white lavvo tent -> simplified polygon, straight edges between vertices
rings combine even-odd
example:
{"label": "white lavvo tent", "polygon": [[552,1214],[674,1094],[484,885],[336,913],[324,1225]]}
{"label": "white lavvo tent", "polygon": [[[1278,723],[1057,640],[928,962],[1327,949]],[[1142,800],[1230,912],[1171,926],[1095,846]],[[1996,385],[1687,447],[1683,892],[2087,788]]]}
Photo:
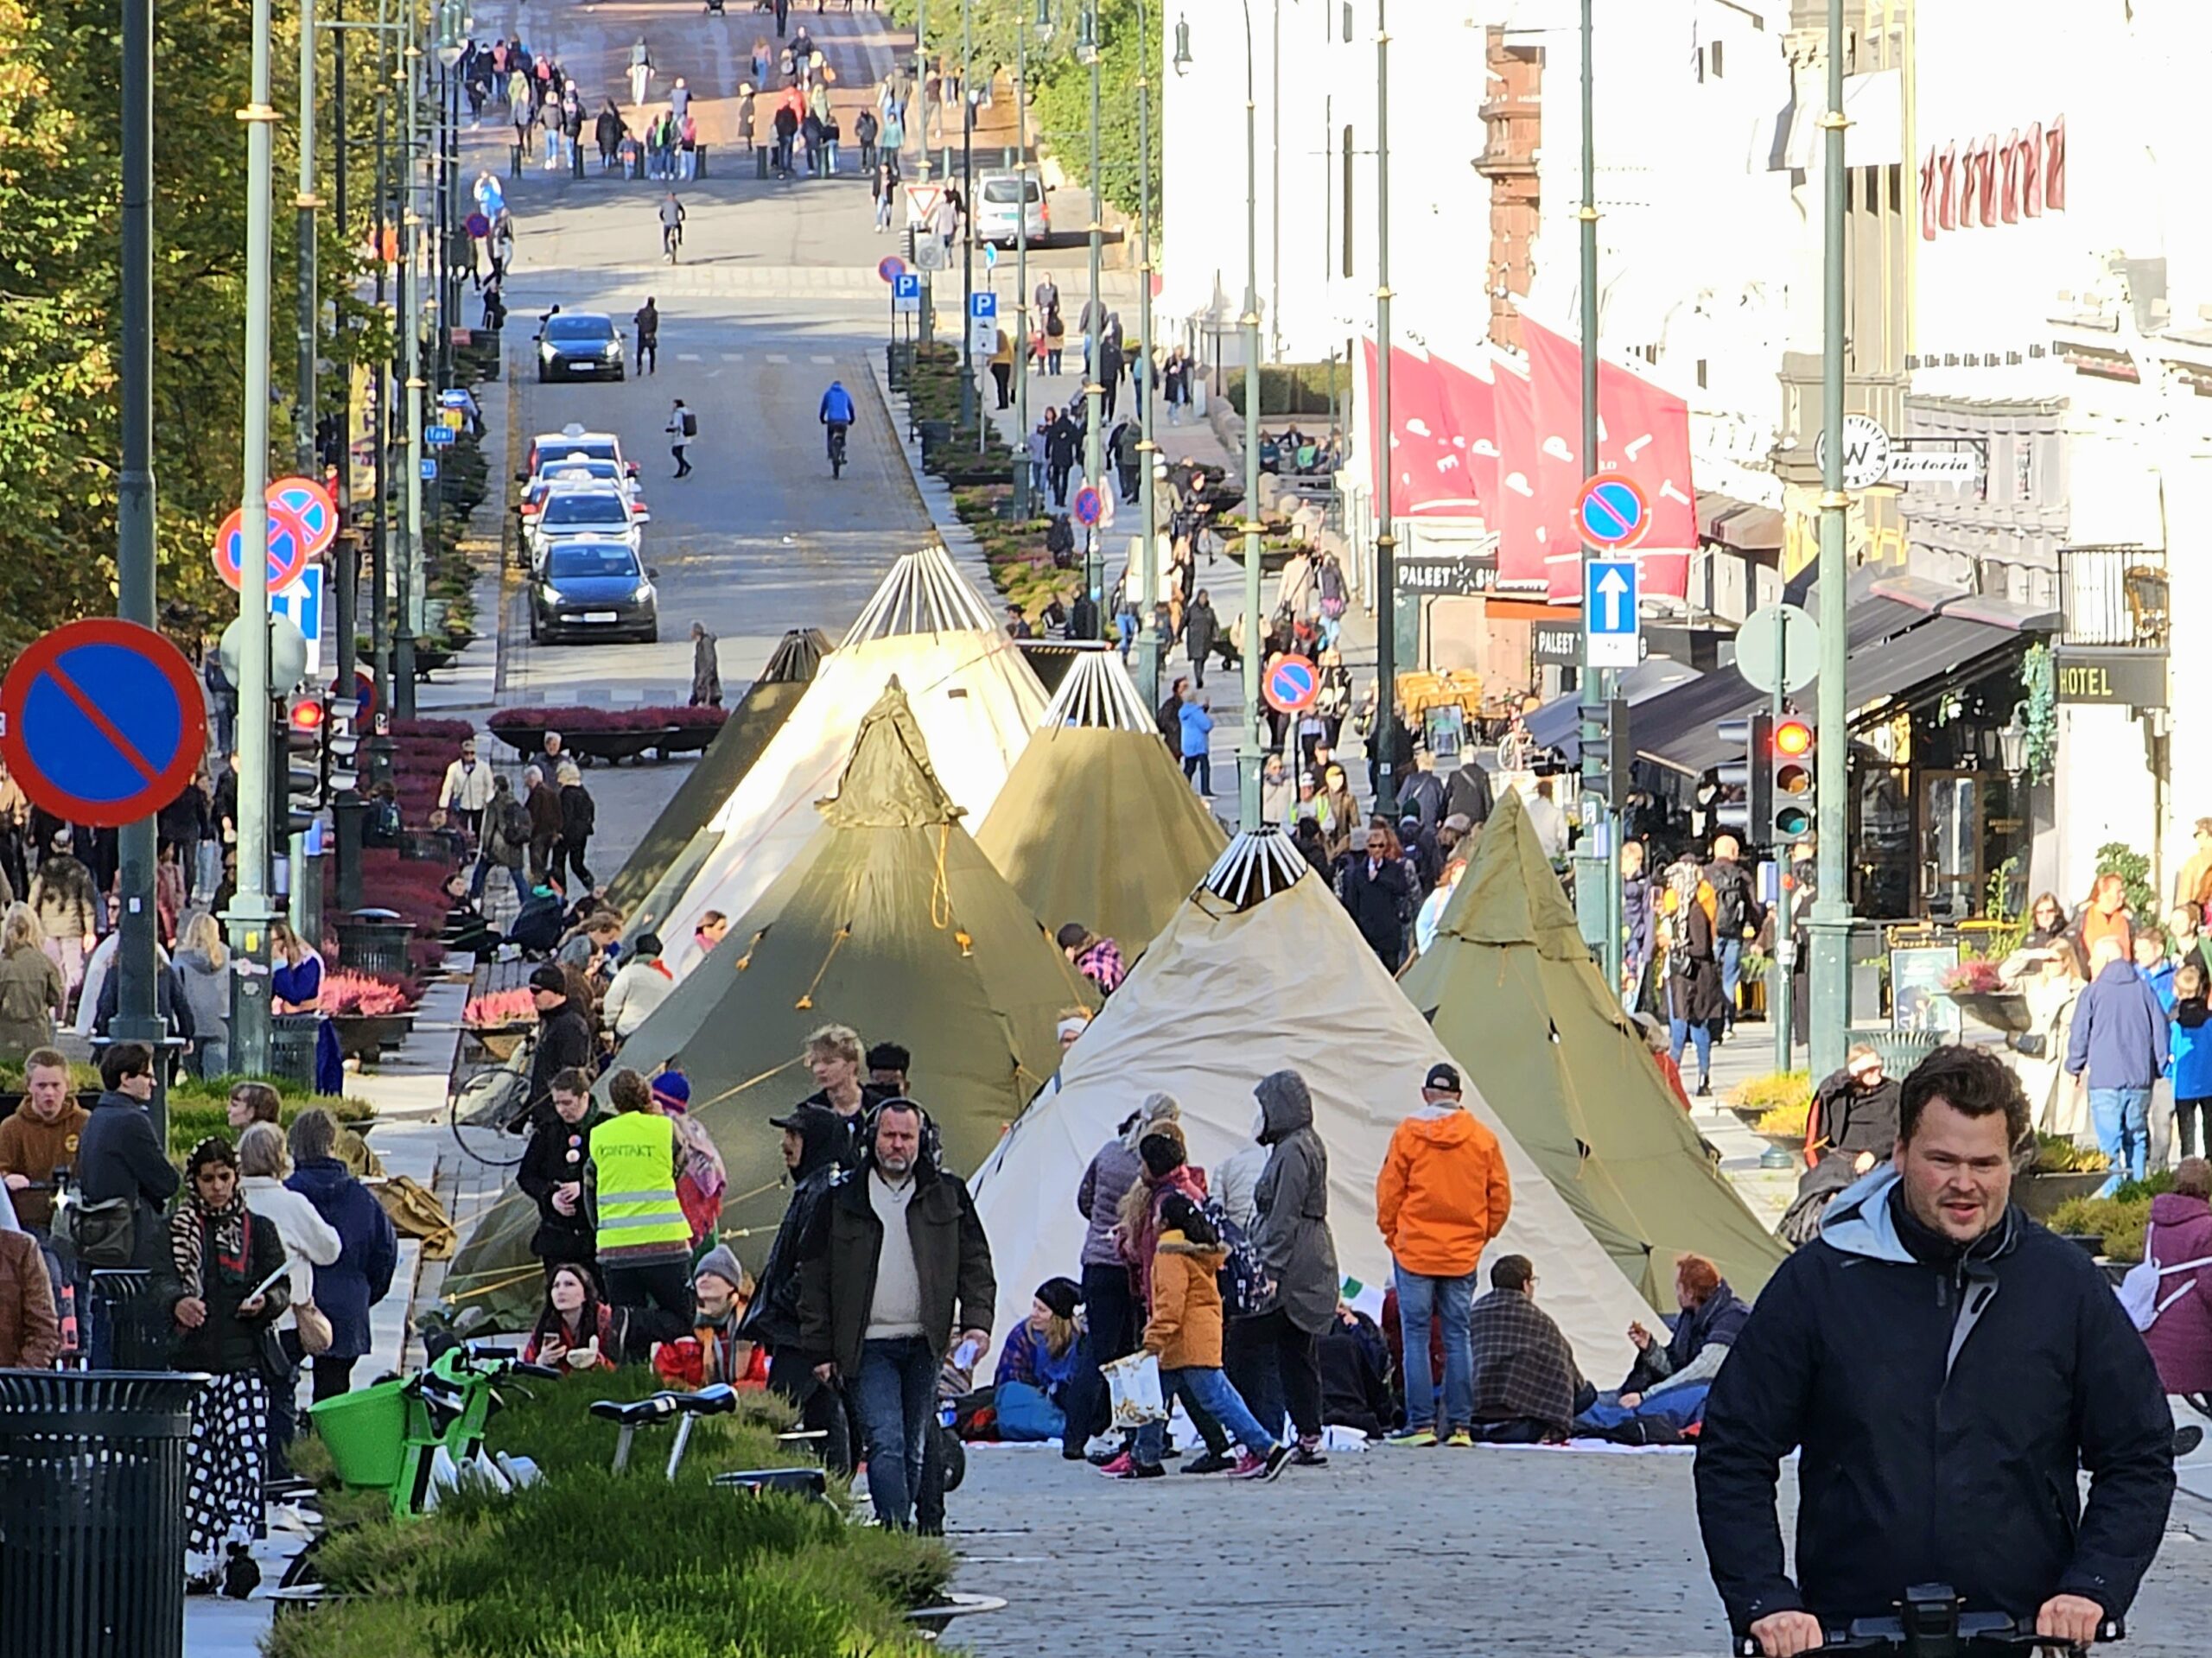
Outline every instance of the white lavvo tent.
{"label": "white lavvo tent", "polygon": [[902,556],[855,623],[822,664],[795,710],[707,824],[713,847],[687,884],[676,890],[656,890],[640,907],[639,920],[662,934],[679,975],[692,965],[688,941],[703,912],[715,910],[734,919],[744,914],[805,845],[819,824],[813,804],[831,792],[864,716],[896,678],[924,734],[939,780],[972,826],[986,816],[1044,711],[1046,697],[1033,670],[940,545]]}
{"label": "white lavvo tent", "polygon": [[[1342,1274],[1370,1285],[1388,1285],[1391,1262],[1373,1217],[1376,1180],[1394,1128],[1416,1104],[1429,1066],[1451,1058],[1359,937],[1342,905],[1280,830],[1239,834],[1061,1061],[1058,1090],[1042,1093],[1001,1140],[970,1183],[993,1251],[999,1292],[995,1331],[1004,1333],[1027,1317],[1034,1286],[1053,1274],[1076,1274],[1085,1228],[1073,1197],[1088,1161],[1147,1093],[1162,1089],[1179,1098],[1192,1161],[1208,1168],[1251,1140],[1258,1079],[1286,1066],[1305,1076],[1329,1159],[1329,1219]],[[1625,1331],[1633,1319],[1659,1329],[1655,1312],[1471,1087],[1465,1103],[1498,1136],[1510,1170],[1514,1203],[1506,1231],[1485,1253],[1523,1253],[1537,1264],[1543,1305],[1572,1341],[1585,1374],[1607,1385],[1627,1369],[1632,1353]]]}

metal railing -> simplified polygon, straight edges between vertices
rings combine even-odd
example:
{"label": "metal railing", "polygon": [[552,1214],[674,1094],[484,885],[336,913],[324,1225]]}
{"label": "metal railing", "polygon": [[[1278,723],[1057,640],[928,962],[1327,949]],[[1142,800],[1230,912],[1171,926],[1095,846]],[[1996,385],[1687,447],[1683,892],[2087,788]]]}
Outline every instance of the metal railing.
{"label": "metal railing", "polygon": [[2166,649],[2170,641],[2170,600],[2165,550],[2134,545],[2094,545],[2060,549],[2059,588],[2063,643],[2077,645]]}

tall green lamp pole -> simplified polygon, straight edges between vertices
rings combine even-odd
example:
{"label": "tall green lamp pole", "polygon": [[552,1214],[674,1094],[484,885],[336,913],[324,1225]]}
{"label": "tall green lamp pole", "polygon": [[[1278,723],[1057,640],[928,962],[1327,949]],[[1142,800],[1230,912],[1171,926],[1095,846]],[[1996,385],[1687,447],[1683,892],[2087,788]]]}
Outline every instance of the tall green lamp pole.
{"label": "tall green lamp pole", "polygon": [[[1090,76],[1090,221],[1089,230],[1089,299],[1087,308],[1085,386],[1086,411],[1084,474],[1086,482],[1103,497],[1107,491],[1102,477],[1103,387],[1102,372],[1106,311],[1101,292],[1103,224],[1101,172],[1101,67],[1096,0],[1087,0],[1082,16],[1077,58],[1088,66]],[[1103,536],[1098,526],[1087,529],[1084,585],[1096,614],[1093,637],[1102,637],[1104,606]]]}
{"label": "tall green lamp pole", "polygon": [[1818,559],[1821,664],[1816,702],[1816,892],[1810,918],[1809,1047],[1814,1076],[1825,1076],[1844,1063],[1847,1020],[1847,945],[1851,910],[1846,884],[1847,755],[1846,516],[1848,505],[1843,476],[1846,305],[1844,251],[1847,226],[1842,0],[1827,0],[1827,111],[1821,118],[1825,155],[1822,422],[1824,434]]}
{"label": "tall green lamp pole", "polygon": [[1139,459],[1140,569],[1142,593],[1133,610],[1138,618],[1140,686],[1148,706],[1156,707],[1160,700],[1160,642],[1151,619],[1157,600],[1159,580],[1155,491],[1154,391],[1151,165],[1152,79],[1145,0],[1136,6],[1138,40],[1140,282],[1139,340],[1140,366],[1135,385],[1140,422]]}
{"label": "tall green lamp pole", "polygon": [[[1381,434],[1383,486],[1378,502],[1376,569],[1378,613],[1376,719],[1369,740],[1377,746],[1376,810],[1395,816],[1398,783],[1395,758],[1397,645],[1395,552],[1397,544],[1390,506],[1395,466],[1389,451],[1392,340],[1389,227],[1389,189],[1388,35],[1385,0],[1377,0],[1376,68],[1377,101],[1376,165],[1377,179],[1377,429]],[[1247,470],[1256,475],[1255,461]]]}

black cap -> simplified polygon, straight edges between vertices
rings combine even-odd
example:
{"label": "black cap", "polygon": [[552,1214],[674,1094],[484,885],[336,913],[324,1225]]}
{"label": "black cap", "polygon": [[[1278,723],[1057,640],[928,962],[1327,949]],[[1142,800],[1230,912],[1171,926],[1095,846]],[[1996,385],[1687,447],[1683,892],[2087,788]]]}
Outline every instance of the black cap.
{"label": "black cap", "polygon": [[544,964],[535,969],[530,976],[529,984],[532,990],[544,990],[561,993],[564,995],[568,993],[568,981],[561,969],[552,964]]}
{"label": "black cap", "polygon": [[1460,1072],[1453,1064],[1440,1063],[1431,1067],[1423,1085],[1427,1089],[1458,1094],[1463,1090]]}
{"label": "black cap", "polygon": [[809,1121],[824,1116],[836,1118],[836,1114],[825,1107],[804,1101],[779,1117],[771,1117],[768,1121],[770,1126],[790,1132],[802,1133]]}

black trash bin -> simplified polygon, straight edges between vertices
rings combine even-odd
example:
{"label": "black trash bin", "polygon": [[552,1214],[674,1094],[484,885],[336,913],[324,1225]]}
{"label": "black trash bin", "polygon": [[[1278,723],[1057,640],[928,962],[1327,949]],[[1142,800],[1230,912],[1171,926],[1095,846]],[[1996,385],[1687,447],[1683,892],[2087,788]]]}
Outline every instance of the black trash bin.
{"label": "black trash bin", "polygon": [[405,976],[408,971],[408,946],[413,932],[413,923],[400,919],[393,911],[365,907],[338,920],[336,926],[339,945],[339,966],[345,970]]}
{"label": "black trash bin", "polygon": [[317,1044],[321,1015],[315,1013],[271,1014],[269,1046],[269,1074],[278,1081],[291,1083],[302,1093],[312,1093],[315,1082]]}
{"label": "black trash bin", "polygon": [[171,1334],[159,1312],[153,1272],[141,1268],[99,1268],[90,1273],[90,1315],[93,1324],[92,1350],[97,1369],[132,1372],[162,1369],[168,1361]]}
{"label": "black trash bin", "polygon": [[208,1380],[206,1375],[150,1372],[43,1372],[0,1370],[0,1658],[181,1658],[183,1644],[186,1458],[194,1398]]}

